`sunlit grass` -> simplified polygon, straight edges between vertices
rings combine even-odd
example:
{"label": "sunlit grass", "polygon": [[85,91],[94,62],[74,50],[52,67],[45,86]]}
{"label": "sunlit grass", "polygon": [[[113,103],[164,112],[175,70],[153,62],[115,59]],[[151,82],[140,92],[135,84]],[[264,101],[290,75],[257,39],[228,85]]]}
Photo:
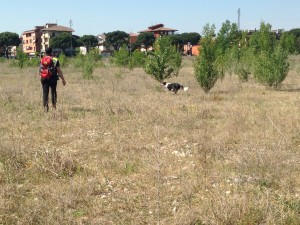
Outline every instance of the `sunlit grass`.
{"label": "sunlit grass", "polygon": [[194,77],[193,58],[185,58],[178,77],[169,79],[191,87],[187,92],[180,92],[176,95],[165,91],[161,86],[141,69],[127,70],[109,65],[94,69],[93,79],[83,79],[81,72],[72,66],[62,67],[68,85],[62,86],[59,80],[57,111],[50,109],[49,113],[44,113],[42,106],[42,91],[36,68],[26,67],[21,70],[11,66],[6,62],[0,63],[0,185],[0,224],[158,224],[243,224],[299,224],[300,184],[300,123],[299,104],[300,78],[295,69],[300,61],[299,57],[292,57],[292,68],[279,91],[269,90],[250,79],[242,84],[235,75],[227,76],[216,84],[209,94],[205,94]]}

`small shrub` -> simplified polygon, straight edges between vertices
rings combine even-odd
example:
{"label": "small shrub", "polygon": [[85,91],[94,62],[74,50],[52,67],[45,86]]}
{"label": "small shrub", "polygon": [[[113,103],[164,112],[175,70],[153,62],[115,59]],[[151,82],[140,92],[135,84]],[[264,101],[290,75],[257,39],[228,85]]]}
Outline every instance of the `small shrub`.
{"label": "small shrub", "polygon": [[94,66],[93,62],[94,61],[90,58],[88,56],[84,62],[83,67],[83,74],[82,72],[83,78],[88,79],[92,79],[93,77]]}
{"label": "small shrub", "polygon": [[85,55],[81,54],[77,54],[75,58],[74,57],[72,61],[75,68],[82,68],[85,60]]}
{"label": "small shrub", "polygon": [[91,50],[88,54],[84,55],[82,54],[78,54],[73,61],[75,68],[79,68],[82,69],[82,75],[84,79],[92,79],[93,77],[94,68],[97,66],[102,65],[101,57],[98,50]]}
{"label": "small shrub", "polygon": [[132,68],[137,67],[144,67],[145,63],[146,57],[145,53],[137,49],[137,50],[134,51],[131,57],[130,63],[130,67]]}
{"label": "small shrub", "polygon": [[24,64],[28,67],[38,67],[40,63],[40,58],[38,57],[34,57],[30,59],[25,61],[26,63]]}
{"label": "small shrub", "polygon": [[20,51],[18,51],[17,56],[18,67],[22,69],[26,64],[27,61],[29,60],[27,56],[24,52]]}
{"label": "small shrub", "polygon": [[129,66],[130,58],[129,51],[128,51],[126,46],[124,45],[118,50],[120,51],[115,52],[114,56],[112,57],[114,57],[114,61],[117,66],[125,67]]}
{"label": "small shrub", "polygon": [[65,54],[61,53],[58,58],[60,65],[61,66],[65,66],[67,63],[67,58]]}

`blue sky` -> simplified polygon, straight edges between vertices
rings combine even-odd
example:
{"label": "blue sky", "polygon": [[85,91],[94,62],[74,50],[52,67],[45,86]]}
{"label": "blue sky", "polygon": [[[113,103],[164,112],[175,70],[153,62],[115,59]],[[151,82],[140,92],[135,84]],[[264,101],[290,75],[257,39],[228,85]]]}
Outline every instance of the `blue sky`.
{"label": "blue sky", "polygon": [[38,25],[43,25],[47,23],[57,23],[63,26],[68,26],[71,19],[73,23],[74,34],[81,36],[86,34],[96,35],[105,32],[110,32],[118,30],[128,32],[137,32],[145,29],[149,26],[159,23],[163,23],[167,27],[177,29],[179,33],[188,32],[197,32],[201,34],[204,26],[208,23],[216,25],[216,32],[218,32],[222,24],[227,20],[237,23],[238,19],[238,8],[241,12],[240,19],[240,25],[241,29],[258,29],[262,21],[271,24],[273,29],[283,29],[287,31],[294,28],[300,28],[300,0],[192,0],[104,0],[106,1],[98,0],[51,0],[47,1],[37,0],[28,0],[24,1],[10,0],[1,0],[1,9],[0,32],[14,32],[21,35],[23,31],[32,29]]}

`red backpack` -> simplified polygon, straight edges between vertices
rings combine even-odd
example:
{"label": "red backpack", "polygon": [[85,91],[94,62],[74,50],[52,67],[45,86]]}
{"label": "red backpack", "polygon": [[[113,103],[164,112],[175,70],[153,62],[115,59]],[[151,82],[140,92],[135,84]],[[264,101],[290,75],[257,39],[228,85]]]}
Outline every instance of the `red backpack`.
{"label": "red backpack", "polygon": [[49,79],[52,75],[54,71],[54,65],[53,60],[51,56],[44,56],[41,60],[40,71],[41,77],[45,79]]}

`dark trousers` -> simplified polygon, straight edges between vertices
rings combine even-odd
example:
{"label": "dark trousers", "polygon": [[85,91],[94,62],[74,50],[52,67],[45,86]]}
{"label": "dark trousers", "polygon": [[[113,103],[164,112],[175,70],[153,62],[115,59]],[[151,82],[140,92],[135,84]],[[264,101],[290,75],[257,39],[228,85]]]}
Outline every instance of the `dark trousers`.
{"label": "dark trousers", "polygon": [[55,109],[56,107],[57,97],[57,93],[56,89],[57,85],[57,80],[55,79],[41,79],[41,81],[43,92],[43,105],[46,109],[48,111],[49,90],[50,88],[51,90],[51,95],[52,105]]}

